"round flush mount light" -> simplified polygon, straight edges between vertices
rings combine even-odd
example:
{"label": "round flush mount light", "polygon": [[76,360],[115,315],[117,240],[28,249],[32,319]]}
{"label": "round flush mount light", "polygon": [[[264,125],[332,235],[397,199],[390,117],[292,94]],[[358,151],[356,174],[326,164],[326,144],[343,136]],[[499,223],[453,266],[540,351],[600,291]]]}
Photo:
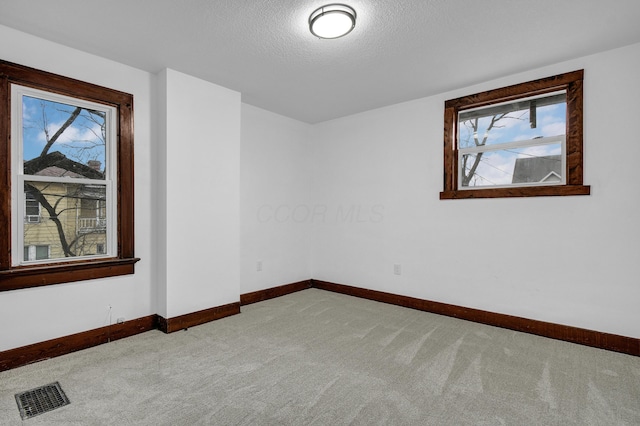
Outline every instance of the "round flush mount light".
{"label": "round flush mount light", "polygon": [[327,39],[333,39],[341,37],[351,32],[355,28],[356,14],[354,9],[349,6],[342,4],[328,4],[317,9],[309,16],[309,28],[312,34],[320,38]]}

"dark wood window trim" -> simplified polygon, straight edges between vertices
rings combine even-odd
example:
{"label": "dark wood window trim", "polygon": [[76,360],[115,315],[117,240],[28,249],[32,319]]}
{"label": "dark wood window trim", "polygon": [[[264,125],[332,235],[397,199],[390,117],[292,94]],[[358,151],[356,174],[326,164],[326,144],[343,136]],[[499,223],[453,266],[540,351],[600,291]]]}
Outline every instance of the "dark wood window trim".
{"label": "dark wood window trim", "polygon": [[[134,265],[139,259],[134,256],[134,160],[133,137],[133,95],[54,74],[0,60],[0,291],[63,283],[122,275],[134,273]],[[118,210],[117,257],[102,259],[62,262],[33,266],[11,266],[11,259],[11,130],[10,120],[11,104],[10,85],[13,83],[111,106],[117,109],[118,134],[117,139],[118,182],[117,195]]]}
{"label": "dark wood window trim", "polygon": [[[579,195],[590,195],[590,187],[583,184],[583,70],[571,72],[524,83],[449,100],[445,102],[444,123],[444,189],[440,194],[440,199],[488,198]],[[520,98],[554,92],[559,90],[566,90],[567,96],[566,172],[566,184],[553,186],[494,188],[458,190],[458,152],[456,143],[458,131],[458,112],[465,110],[515,100]]]}

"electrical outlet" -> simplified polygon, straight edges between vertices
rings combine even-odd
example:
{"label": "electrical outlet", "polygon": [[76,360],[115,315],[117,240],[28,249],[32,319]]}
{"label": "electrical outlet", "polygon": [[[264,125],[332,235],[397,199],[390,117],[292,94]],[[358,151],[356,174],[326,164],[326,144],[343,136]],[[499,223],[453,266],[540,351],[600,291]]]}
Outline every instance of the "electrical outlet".
{"label": "electrical outlet", "polygon": [[263,265],[261,260],[258,260],[256,266],[256,271],[261,272],[259,271],[263,271],[262,270]]}
{"label": "electrical outlet", "polygon": [[394,274],[397,275],[401,275],[401,265],[399,264],[394,264]]}
{"label": "electrical outlet", "polygon": [[118,323],[116,324],[121,324],[125,322],[125,318],[123,317],[119,317],[120,318],[117,318],[116,322]]}

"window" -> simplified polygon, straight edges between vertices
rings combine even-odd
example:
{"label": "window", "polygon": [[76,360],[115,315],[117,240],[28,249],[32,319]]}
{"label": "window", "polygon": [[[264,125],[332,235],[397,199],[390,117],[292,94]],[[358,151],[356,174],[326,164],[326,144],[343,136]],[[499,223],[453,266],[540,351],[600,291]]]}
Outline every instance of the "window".
{"label": "window", "polygon": [[50,247],[47,245],[24,245],[24,260],[39,260],[48,259],[50,255]]}
{"label": "window", "polygon": [[564,195],[588,195],[591,189],[583,183],[582,97],[583,70],[450,100],[445,103],[444,178],[444,190],[440,195],[440,199],[514,197]]}
{"label": "window", "polygon": [[25,193],[25,223],[40,223],[40,204],[30,192]]}
{"label": "window", "polygon": [[[17,136],[12,138],[12,200],[26,196],[27,208],[31,199],[46,212],[46,220],[38,220],[36,225],[23,227],[17,218],[27,216],[27,223],[35,223],[30,212],[21,212],[18,203],[12,213],[13,265],[26,265],[36,260],[47,259],[51,260],[96,257],[95,245],[99,242],[107,246],[103,257],[115,254],[117,221],[113,213],[117,206],[116,194],[117,176],[114,160],[116,143],[115,114],[114,107],[51,93],[11,83],[12,114],[11,133]],[[18,257],[20,247],[28,247],[34,241],[46,241],[50,249],[50,257]]]}
{"label": "window", "polygon": [[0,246],[0,290],[6,290],[134,273],[135,263],[133,233],[133,169],[132,96],[124,93],[9,63],[0,61],[0,143],[0,166],[10,172],[0,176]]}

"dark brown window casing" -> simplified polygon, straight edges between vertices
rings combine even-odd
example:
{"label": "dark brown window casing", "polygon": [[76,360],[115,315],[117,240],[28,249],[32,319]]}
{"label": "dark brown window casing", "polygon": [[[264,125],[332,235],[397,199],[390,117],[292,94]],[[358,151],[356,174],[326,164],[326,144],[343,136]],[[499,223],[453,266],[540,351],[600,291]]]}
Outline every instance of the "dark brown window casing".
{"label": "dark brown window casing", "polygon": [[[0,291],[116,276],[134,273],[134,265],[139,259],[134,256],[134,161],[133,128],[133,95],[69,78],[0,60]],[[11,206],[16,200],[11,200],[11,84],[16,84],[115,107],[117,111],[117,224],[117,254],[113,257],[93,260],[59,261],[55,263],[19,266],[12,266],[11,259]]]}
{"label": "dark brown window casing", "polygon": [[[563,74],[449,100],[445,102],[444,121],[444,187],[439,199],[488,198],[546,196],[581,195],[590,195],[590,187],[583,185],[583,69]],[[553,92],[565,89],[567,98],[566,165],[566,185],[512,187],[506,188],[458,189],[458,150],[456,141],[458,137],[458,113],[465,110]]]}

